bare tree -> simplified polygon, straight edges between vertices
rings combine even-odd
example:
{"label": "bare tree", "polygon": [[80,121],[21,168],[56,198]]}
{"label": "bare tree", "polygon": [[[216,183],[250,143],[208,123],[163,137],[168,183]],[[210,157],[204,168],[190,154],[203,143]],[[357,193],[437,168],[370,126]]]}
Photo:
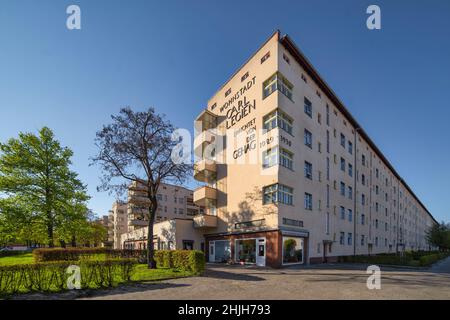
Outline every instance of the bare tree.
{"label": "bare tree", "polygon": [[[192,174],[192,166],[190,162],[172,161],[172,152],[179,150],[179,141],[173,138],[175,127],[162,115],[158,115],[152,107],[144,112],[134,112],[128,107],[120,110],[120,114],[111,116],[113,123],[103,126],[102,130],[97,132],[95,141],[98,148],[98,154],[91,159],[93,164],[100,165],[103,172],[98,190],[114,192],[119,195],[124,193],[131,183],[144,186],[148,205],[144,218],[148,221],[147,248],[147,263],[149,268],[155,268],[153,240],[153,227],[158,206],[157,193],[161,182],[169,182],[181,184]],[[180,156],[186,159],[186,154]],[[190,160],[190,152],[187,158]]]}

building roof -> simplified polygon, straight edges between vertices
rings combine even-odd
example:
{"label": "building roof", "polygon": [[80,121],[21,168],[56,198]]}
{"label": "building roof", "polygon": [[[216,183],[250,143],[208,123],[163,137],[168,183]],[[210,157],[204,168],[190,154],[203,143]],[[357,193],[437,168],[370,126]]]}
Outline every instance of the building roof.
{"label": "building roof", "polygon": [[394,175],[411,194],[414,198],[430,216],[438,224],[436,220],[426,207],[415,194],[406,182],[397,172],[394,168],[368,135],[351,114],[327,83],[323,79],[306,57],[287,34],[286,34],[279,38],[280,42],[296,60],[333,103],[336,107],[348,120],[355,128],[360,135],[374,151],[387,167],[391,170]]}

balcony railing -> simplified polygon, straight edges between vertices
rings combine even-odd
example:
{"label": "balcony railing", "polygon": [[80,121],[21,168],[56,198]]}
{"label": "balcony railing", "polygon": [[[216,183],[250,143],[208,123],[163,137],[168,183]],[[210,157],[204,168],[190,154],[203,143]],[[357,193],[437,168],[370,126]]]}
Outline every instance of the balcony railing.
{"label": "balcony railing", "polygon": [[199,180],[197,181],[207,182],[215,179],[216,175],[216,162],[213,160],[203,159],[195,164],[194,167],[194,179]]}
{"label": "balcony railing", "polygon": [[131,219],[133,220],[129,220],[128,225],[131,226],[148,226],[148,221],[144,220],[136,219]]}
{"label": "balcony railing", "polygon": [[193,194],[194,202],[197,205],[205,207],[209,206],[216,201],[217,197],[217,190],[214,188],[207,186],[203,186],[201,187],[196,189]]}
{"label": "balcony railing", "polygon": [[203,215],[198,215],[194,217],[193,216],[193,220],[194,228],[213,228],[217,227],[217,216],[210,215],[206,215],[202,214]]}

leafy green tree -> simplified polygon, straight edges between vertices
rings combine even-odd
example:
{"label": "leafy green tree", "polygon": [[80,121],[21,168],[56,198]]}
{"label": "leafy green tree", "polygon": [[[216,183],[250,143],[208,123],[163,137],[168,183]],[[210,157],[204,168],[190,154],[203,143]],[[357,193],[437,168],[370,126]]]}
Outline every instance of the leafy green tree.
{"label": "leafy green tree", "polygon": [[442,222],[439,224],[434,224],[426,233],[426,238],[429,244],[433,246],[438,247],[442,250],[446,250],[450,249],[450,226],[445,224],[446,223]]}
{"label": "leafy green tree", "polygon": [[86,193],[86,188],[77,177],[76,173],[70,170],[72,152],[69,148],[61,146],[54,136],[53,132],[48,127],[43,127],[37,135],[30,133],[19,133],[19,138],[12,138],[6,143],[0,145],[0,192],[8,196],[11,201],[18,203],[18,199],[27,204],[26,208],[13,218],[13,223],[22,213],[24,222],[22,232],[27,230],[25,226],[28,222],[32,232],[44,230],[46,241],[50,247],[54,247],[55,231],[62,226],[66,219],[65,215],[69,212],[73,205],[75,199],[80,202],[86,202],[89,198]]}

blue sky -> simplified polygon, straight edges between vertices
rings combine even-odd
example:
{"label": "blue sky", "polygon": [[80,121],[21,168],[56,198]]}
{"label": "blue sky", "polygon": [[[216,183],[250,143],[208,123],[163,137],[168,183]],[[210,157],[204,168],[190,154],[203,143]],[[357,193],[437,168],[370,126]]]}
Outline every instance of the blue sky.
{"label": "blue sky", "polygon": [[[450,134],[448,130],[450,79],[450,1],[236,1],[104,1],[42,1],[0,0],[0,142],[17,135],[19,131],[36,131],[44,125],[49,126],[63,143],[74,151],[74,169],[88,186],[91,197],[90,206],[97,214],[106,214],[114,198],[105,193],[96,193],[99,173],[97,167],[89,167],[89,157],[95,154],[94,139],[96,133],[123,105],[142,110],[152,105],[179,127],[192,128],[194,117],[204,108],[209,97],[266,39],[276,29],[288,33],[306,55],[406,181],[438,220],[450,221],[449,188]],[[82,15],[82,30],[69,31],[66,27],[66,7],[71,4],[80,5]],[[370,31],[366,28],[366,9],[372,3],[381,7],[382,30]]]}

